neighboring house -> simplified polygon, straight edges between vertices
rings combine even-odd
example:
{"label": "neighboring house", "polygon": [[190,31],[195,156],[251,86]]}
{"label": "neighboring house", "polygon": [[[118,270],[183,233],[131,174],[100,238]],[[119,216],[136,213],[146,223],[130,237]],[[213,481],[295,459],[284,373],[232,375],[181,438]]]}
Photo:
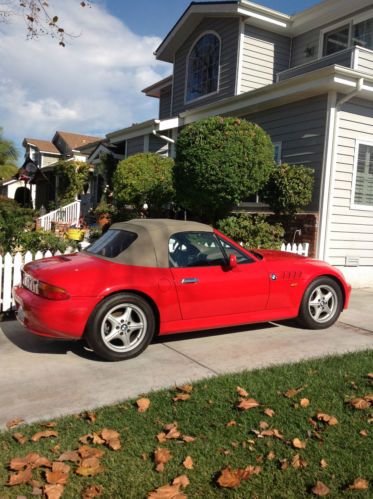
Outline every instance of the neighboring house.
{"label": "neighboring house", "polygon": [[256,122],[268,132],[276,146],[276,159],[293,164],[303,164],[315,169],[315,188],[308,212],[315,214],[317,222],[316,256],[341,268],[354,285],[372,285],[373,281],[373,6],[371,0],[327,0],[292,17],[246,0],[221,2],[192,2],[155,52],[156,59],[172,64],[172,75],[144,90],[146,95],[159,99],[159,118],[107,134],[111,144],[125,144],[126,156],[143,151],[174,155],[174,144],[180,127],[211,115],[240,116]]}
{"label": "neighboring house", "polygon": [[40,175],[35,187],[31,186],[32,197],[35,208],[46,206],[52,202],[57,202],[56,195],[56,186],[57,178],[54,172],[54,168],[60,160],[72,160],[86,162],[88,157],[91,153],[103,139],[99,137],[85,135],[61,131],[56,131],[51,141],[43,140],[39,139],[25,138],[23,144],[25,151],[25,158],[29,158],[35,163],[38,168],[42,170],[43,175]]}

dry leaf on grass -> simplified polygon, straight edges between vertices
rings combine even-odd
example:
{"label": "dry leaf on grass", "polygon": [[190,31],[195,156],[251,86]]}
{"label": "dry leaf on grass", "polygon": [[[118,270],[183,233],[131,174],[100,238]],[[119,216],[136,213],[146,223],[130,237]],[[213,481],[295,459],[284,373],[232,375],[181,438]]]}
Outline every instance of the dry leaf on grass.
{"label": "dry leaf on grass", "polygon": [[237,408],[239,408],[241,410],[249,410],[259,406],[260,405],[256,400],[252,398],[246,399],[242,398],[238,404],[237,403]]}
{"label": "dry leaf on grass", "polygon": [[50,461],[46,458],[34,452],[35,453],[30,453],[24,457],[16,457],[12,459],[9,464],[9,469],[15,471],[19,471],[25,469],[23,468],[28,468],[32,469],[42,467],[51,467],[52,465]]}
{"label": "dry leaf on grass", "polygon": [[369,436],[368,435],[368,431],[366,430],[362,430],[359,432],[360,436],[365,437]]}
{"label": "dry leaf on grass", "polygon": [[[84,445],[79,448],[78,451],[79,454],[82,459],[86,459],[92,457],[100,458],[105,454],[104,450],[99,449],[91,447]],[[58,459],[61,460],[61,459],[62,458]]]}
{"label": "dry leaf on grass", "polygon": [[47,499],[59,499],[62,497],[64,489],[63,485],[59,484],[46,484],[44,487],[44,492]]}
{"label": "dry leaf on grass", "polygon": [[38,442],[40,439],[45,438],[53,438],[58,436],[58,432],[53,430],[47,430],[39,432],[38,432],[31,437],[31,440],[34,442]]}
{"label": "dry leaf on grass", "polygon": [[299,393],[304,390],[307,386],[308,385],[304,385],[304,386],[297,388],[290,389],[287,391],[282,394],[287,398],[292,398]]}
{"label": "dry leaf on grass", "polygon": [[105,442],[107,446],[111,449],[115,451],[121,449],[120,436],[118,432],[114,430],[113,430],[105,428],[101,431],[100,436]]}
{"label": "dry leaf on grass", "polygon": [[179,485],[183,488],[186,488],[190,483],[189,478],[186,476],[188,475],[180,475],[173,480],[172,484],[175,485]]}
{"label": "dry leaf on grass", "polygon": [[299,403],[299,405],[303,408],[304,408],[308,407],[310,403],[309,399],[305,398],[302,398]]}
{"label": "dry leaf on grass", "polygon": [[[57,484],[64,485],[67,483],[68,479],[68,473],[61,471],[47,471],[46,474],[46,479],[47,483],[52,484]],[[61,463],[60,463],[58,464],[63,464]]]}
{"label": "dry leaf on grass", "polygon": [[228,427],[236,426],[237,424],[238,423],[234,420],[229,421],[228,424],[227,422],[225,426]]}
{"label": "dry leaf on grass", "polygon": [[191,436],[183,436],[182,438],[184,442],[189,443],[194,442],[196,438]]}
{"label": "dry leaf on grass", "polygon": [[306,448],[306,442],[301,441],[299,438],[294,438],[292,441],[292,443],[293,447],[298,449],[302,449]]}
{"label": "dry leaf on grass", "polygon": [[266,421],[260,421],[259,423],[259,427],[261,430],[265,430],[268,429],[269,425]]}
{"label": "dry leaf on grass", "polygon": [[60,455],[57,461],[68,461],[72,462],[77,463],[80,461],[80,457],[77,451],[67,451]]}
{"label": "dry leaf on grass", "polygon": [[193,469],[193,461],[191,457],[192,456],[187,456],[183,462],[183,466],[187,469]]}
{"label": "dry leaf on grass", "polygon": [[188,384],[184,384],[184,385],[175,387],[179,390],[179,391],[187,393],[191,393],[193,389],[193,386]]}
{"label": "dry leaf on grass", "polygon": [[315,485],[311,490],[314,495],[321,496],[325,496],[329,494],[330,493],[330,489],[322,482],[321,481],[317,481]]}
{"label": "dry leaf on grass", "polygon": [[94,476],[103,471],[104,471],[104,469],[99,460],[97,457],[91,457],[89,458],[83,459],[80,465],[75,471],[76,474],[87,477],[88,476]]}
{"label": "dry leaf on grass", "polygon": [[27,467],[26,469],[10,475],[6,484],[8,486],[13,486],[27,483],[28,482],[32,479],[32,472],[31,468]]}
{"label": "dry leaf on grass", "polygon": [[368,401],[363,398],[358,397],[351,400],[348,403],[356,409],[361,410],[362,410],[366,409],[370,407],[370,402]]}
{"label": "dry leaf on grass", "polygon": [[136,403],[138,408],[138,412],[142,413],[146,412],[149,408],[151,403],[149,399],[147,398],[141,398],[136,401]]}
{"label": "dry leaf on grass", "polygon": [[238,386],[236,388],[236,392],[242,397],[248,397],[249,393],[243,388]]}
{"label": "dry leaf on grass", "polygon": [[15,427],[20,425],[20,424],[24,423],[24,420],[20,418],[16,418],[7,422],[6,423],[6,427],[9,429],[11,429]]}
{"label": "dry leaf on grass", "polygon": [[181,401],[185,401],[189,399],[190,398],[190,394],[188,393],[178,393],[172,400],[175,402]]}
{"label": "dry leaf on grass", "polygon": [[180,491],[180,485],[176,484],[172,485],[165,485],[160,487],[153,491],[148,494],[148,499],[186,499],[187,497],[186,495],[181,492]]}
{"label": "dry leaf on grass", "polygon": [[252,475],[259,474],[262,468],[258,466],[257,467],[250,465],[245,468],[233,470],[229,467],[222,470],[217,482],[222,488],[235,488],[239,486],[242,480],[248,480]]}
{"label": "dry leaf on grass", "polygon": [[271,461],[275,459],[275,453],[273,450],[269,452],[266,457],[267,459],[267,460]]}
{"label": "dry leaf on grass", "polygon": [[169,461],[171,457],[171,453],[168,449],[164,448],[157,448],[155,452],[154,453],[154,459],[156,466],[156,471],[161,472],[163,472],[165,464]]}
{"label": "dry leaf on grass", "polygon": [[269,417],[271,417],[271,418],[275,415],[275,411],[269,408],[267,408],[262,412]]}
{"label": "dry leaf on grass", "polygon": [[156,437],[160,444],[161,443],[165,443],[167,441],[166,434],[165,432],[160,432],[160,433],[156,435]]}
{"label": "dry leaf on grass", "polygon": [[369,488],[369,484],[367,480],[362,478],[358,478],[354,480],[353,484],[349,485],[348,488],[350,490],[366,490]]}
{"label": "dry leaf on grass", "polygon": [[291,464],[294,469],[302,469],[308,466],[308,462],[304,459],[298,454],[297,454],[293,456]]}
{"label": "dry leaf on grass", "polygon": [[26,443],[28,440],[28,438],[21,433],[19,432],[17,432],[12,435],[12,436],[14,440],[15,440],[22,445]]}
{"label": "dry leaf on grass", "polygon": [[320,462],[320,467],[325,469],[326,468],[328,467],[328,464],[326,460],[325,459],[321,459]]}
{"label": "dry leaf on grass", "polygon": [[57,423],[52,421],[51,421],[50,422],[42,423],[42,427],[43,426],[47,428],[53,428],[57,426]]}
{"label": "dry leaf on grass", "polygon": [[269,436],[271,437],[272,436],[281,440],[285,439],[284,438],[284,437],[278,429],[271,429],[269,430],[264,430],[260,432],[258,436],[264,437]]}
{"label": "dry leaf on grass", "polygon": [[92,499],[96,497],[98,497],[102,495],[104,489],[103,488],[101,485],[90,485],[92,486],[88,486],[82,493],[82,499]]}
{"label": "dry leaf on grass", "polygon": [[368,378],[373,379],[373,372],[369,373],[367,375]]}
{"label": "dry leaf on grass", "polygon": [[316,418],[320,421],[326,422],[328,425],[333,426],[338,424],[338,420],[333,416],[323,413],[317,413]]}
{"label": "dry leaf on grass", "polygon": [[71,468],[70,466],[62,462],[58,462],[58,461],[52,463],[52,472],[58,472],[69,473]]}

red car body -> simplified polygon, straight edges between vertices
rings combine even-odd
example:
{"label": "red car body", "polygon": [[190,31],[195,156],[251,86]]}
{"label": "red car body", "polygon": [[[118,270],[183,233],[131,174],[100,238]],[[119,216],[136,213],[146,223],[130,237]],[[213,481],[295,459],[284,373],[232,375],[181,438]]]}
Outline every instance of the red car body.
{"label": "red car body", "polygon": [[[56,338],[79,339],[84,336],[89,319],[99,304],[109,297],[122,292],[135,294],[148,301],[155,313],[158,322],[157,328],[160,335],[258,322],[272,321],[297,317],[305,292],[310,284],[318,278],[326,276],[338,283],[343,297],[342,308],[347,308],[351,290],[340,271],[324,262],[284,252],[266,250],[248,251],[215,230],[208,229],[217,237],[251,259],[251,265],[235,265],[231,268],[223,265],[177,268],[170,266],[148,266],[125,263],[87,252],[57,256],[28,263],[22,271],[23,283],[13,289],[19,319],[28,330],[38,335]],[[61,290],[67,294],[53,300],[53,295],[46,297],[36,293],[24,276],[36,283],[47,283],[52,291]],[[183,231],[183,222],[172,222],[169,233]],[[198,285],[184,285],[189,280],[195,281]],[[134,222],[144,225],[147,221]]]}

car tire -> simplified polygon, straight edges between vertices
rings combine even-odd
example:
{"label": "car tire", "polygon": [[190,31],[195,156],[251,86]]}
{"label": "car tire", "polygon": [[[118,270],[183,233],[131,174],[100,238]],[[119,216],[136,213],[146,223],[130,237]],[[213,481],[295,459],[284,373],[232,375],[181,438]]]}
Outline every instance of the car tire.
{"label": "car tire", "polygon": [[324,329],[329,327],[336,322],[343,308],[343,297],[341,289],[337,282],[331,278],[325,276],[316,279],[308,286],[303,296],[298,317],[298,323],[303,327],[309,329]]}
{"label": "car tire", "polygon": [[119,293],[105,299],[97,305],[88,322],[85,335],[87,342],[97,355],[105,360],[114,361],[126,360],[137,356],[145,349],[152,340],[155,330],[155,317],[152,308],[145,299],[137,295],[130,293]]}

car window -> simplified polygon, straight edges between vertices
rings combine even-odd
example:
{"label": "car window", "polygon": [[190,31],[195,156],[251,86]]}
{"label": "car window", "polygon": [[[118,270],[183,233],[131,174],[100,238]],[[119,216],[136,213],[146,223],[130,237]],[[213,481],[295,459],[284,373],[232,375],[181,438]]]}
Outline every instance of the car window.
{"label": "car window", "polygon": [[102,256],[109,258],[114,258],[127,249],[137,238],[137,234],[129,231],[121,230],[110,229],[90,246],[86,250],[87,252]]}
{"label": "car window", "polygon": [[256,261],[229,243],[225,240],[219,237],[219,241],[222,246],[229,257],[230,253],[236,255],[238,265],[239,264],[254,263],[252,262]]}
{"label": "car window", "polygon": [[215,234],[206,232],[186,232],[174,234],[169,241],[169,261],[170,267],[179,267],[183,268],[188,267],[220,266],[226,264],[226,260]]}

